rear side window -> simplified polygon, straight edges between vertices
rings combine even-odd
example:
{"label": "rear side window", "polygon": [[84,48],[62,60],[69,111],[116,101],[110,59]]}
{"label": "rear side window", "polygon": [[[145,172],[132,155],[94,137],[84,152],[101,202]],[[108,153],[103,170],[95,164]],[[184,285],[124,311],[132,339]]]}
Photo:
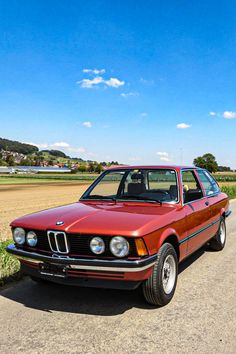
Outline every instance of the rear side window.
{"label": "rear side window", "polygon": [[202,198],[203,197],[203,193],[201,189],[200,185],[193,170],[183,170],[182,173],[183,193],[184,203],[188,203]]}
{"label": "rear side window", "polygon": [[220,189],[217,183],[214,178],[210,175],[210,173],[204,170],[198,170],[197,173],[198,171],[199,178],[203,186],[206,196],[210,196],[220,192]]}

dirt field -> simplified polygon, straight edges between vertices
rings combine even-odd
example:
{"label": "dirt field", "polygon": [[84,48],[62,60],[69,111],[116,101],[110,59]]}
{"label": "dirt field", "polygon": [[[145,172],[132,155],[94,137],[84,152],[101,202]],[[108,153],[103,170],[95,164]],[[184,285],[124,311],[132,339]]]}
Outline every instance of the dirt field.
{"label": "dirt field", "polygon": [[80,196],[86,189],[90,183],[86,184],[72,183],[67,184],[65,183],[53,183],[49,184],[13,185],[0,185],[0,192],[0,241],[2,241],[11,238],[11,232],[9,227],[9,223],[16,218],[33,212],[65,204],[68,204],[77,201]]}

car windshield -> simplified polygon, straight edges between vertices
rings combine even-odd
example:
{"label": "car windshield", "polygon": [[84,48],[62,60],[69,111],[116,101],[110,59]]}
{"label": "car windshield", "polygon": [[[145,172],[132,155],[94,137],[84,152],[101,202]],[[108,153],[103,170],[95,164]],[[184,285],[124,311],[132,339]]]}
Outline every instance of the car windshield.
{"label": "car windshield", "polygon": [[165,169],[133,169],[115,170],[107,171],[100,176],[82,196],[81,200],[89,199],[100,200],[127,200],[131,201],[134,200],[151,202],[156,203],[164,203],[162,202],[174,203],[178,201],[178,192],[176,171],[171,169]]}

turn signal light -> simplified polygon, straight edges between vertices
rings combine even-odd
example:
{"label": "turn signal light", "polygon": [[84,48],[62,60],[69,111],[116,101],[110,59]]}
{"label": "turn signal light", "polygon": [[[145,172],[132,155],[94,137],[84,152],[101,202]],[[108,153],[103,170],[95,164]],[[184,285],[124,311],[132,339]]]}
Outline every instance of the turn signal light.
{"label": "turn signal light", "polygon": [[144,242],[142,238],[137,238],[139,239],[135,239],[135,241],[137,252],[139,256],[144,256],[148,255],[147,249]]}

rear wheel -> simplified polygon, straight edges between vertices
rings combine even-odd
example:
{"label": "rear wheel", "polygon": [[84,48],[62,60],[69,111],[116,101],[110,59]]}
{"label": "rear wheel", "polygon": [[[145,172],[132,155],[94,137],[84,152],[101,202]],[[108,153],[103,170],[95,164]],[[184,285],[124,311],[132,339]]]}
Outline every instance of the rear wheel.
{"label": "rear wheel", "polygon": [[176,252],[173,246],[169,243],[165,243],[159,250],[157,260],[154,266],[153,272],[150,278],[143,282],[142,287],[144,296],[147,302],[154,305],[163,306],[170,302],[174,294],[177,282],[178,268],[178,260]]}
{"label": "rear wheel", "polygon": [[223,249],[225,245],[226,241],[226,227],[225,220],[222,216],[220,223],[219,228],[216,234],[210,241],[210,248],[214,250],[219,251]]}

